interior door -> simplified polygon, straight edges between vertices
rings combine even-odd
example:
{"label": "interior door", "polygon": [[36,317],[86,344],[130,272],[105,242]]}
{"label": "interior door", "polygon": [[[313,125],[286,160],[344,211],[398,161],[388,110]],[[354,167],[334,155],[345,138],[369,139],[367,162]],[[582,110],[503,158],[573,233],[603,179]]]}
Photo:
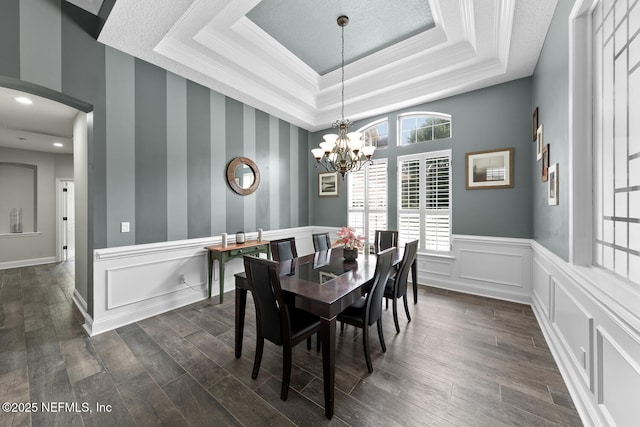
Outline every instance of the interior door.
{"label": "interior door", "polygon": [[63,198],[63,248],[67,248],[63,252],[65,261],[69,261],[75,259],[75,206],[74,202],[75,198],[74,185],[74,181],[64,181]]}

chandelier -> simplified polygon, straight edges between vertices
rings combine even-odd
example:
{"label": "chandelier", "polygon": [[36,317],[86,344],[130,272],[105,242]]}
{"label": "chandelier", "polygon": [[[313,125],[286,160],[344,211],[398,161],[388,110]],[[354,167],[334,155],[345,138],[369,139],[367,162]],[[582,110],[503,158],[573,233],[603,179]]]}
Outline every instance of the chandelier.
{"label": "chandelier", "polygon": [[367,163],[371,163],[371,159],[376,147],[372,145],[365,145],[361,132],[348,132],[348,129],[352,124],[350,120],[344,118],[344,28],[348,23],[350,19],[346,16],[340,16],[337,20],[337,24],[342,28],[341,99],[341,119],[334,122],[332,127],[337,128],[337,134],[327,134],[323,136],[324,141],[319,144],[321,148],[314,148],[311,151],[316,160],[316,167],[321,166],[326,170],[330,172],[339,172],[343,178],[347,173],[360,170]]}

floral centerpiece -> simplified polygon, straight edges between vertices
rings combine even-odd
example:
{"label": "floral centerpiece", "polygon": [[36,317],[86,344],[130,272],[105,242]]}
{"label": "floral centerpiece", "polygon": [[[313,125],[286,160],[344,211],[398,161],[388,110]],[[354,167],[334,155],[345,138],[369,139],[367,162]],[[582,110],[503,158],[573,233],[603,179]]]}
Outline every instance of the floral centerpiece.
{"label": "floral centerpiece", "polygon": [[333,243],[332,247],[343,246],[343,254],[345,261],[352,262],[357,258],[358,252],[363,246],[364,237],[357,235],[354,228],[350,227],[343,227],[337,233],[338,239]]}

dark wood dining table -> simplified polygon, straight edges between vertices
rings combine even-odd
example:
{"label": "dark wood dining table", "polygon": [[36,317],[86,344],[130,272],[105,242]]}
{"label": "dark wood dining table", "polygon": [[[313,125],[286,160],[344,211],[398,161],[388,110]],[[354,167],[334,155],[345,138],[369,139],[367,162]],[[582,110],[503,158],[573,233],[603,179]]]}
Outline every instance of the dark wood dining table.
{"label": "dark wood dining table", "polygon": [[[320,317],[321,325],[322,356],[325,404],[325,414],[327,418],[332,419],[334,408],[336,324],[336,316],[356,301],[363,294],[374,275],[376,263],[376,255],[360,254],[356,262],[350,263],[344,261],[341,247],[280,262],[280,278],[282,290],[295,296],[296,307],[307,311]],[[244,271],[235,275],[236,280],[235,351],[236,358],[241,358],[247,291],[249,287]],[[402,261],[403,249],[394,252],[393,264],[396,265]],[[414,287],[416,278],[414,271]]]}

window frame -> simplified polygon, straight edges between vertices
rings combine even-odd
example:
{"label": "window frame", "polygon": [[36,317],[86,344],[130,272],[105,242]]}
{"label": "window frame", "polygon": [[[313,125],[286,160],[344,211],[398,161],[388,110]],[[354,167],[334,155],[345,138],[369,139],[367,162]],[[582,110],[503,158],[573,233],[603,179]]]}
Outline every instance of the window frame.
{"label": "window frame", "polygon": [[[453,137],[453,126],[452,115],[440,112],[422,111],[411,111],[397,115],[397,139],[396,144],[398,147],[413,146],[417,144],[433,142],[445,139],[449,139]],[[403,132],[402,123],[403,119],[410,117],[444,118],[449,120],[449,137],[433,139],[433,133],[431,139],[422,141],[418,141],[414,143],[402,144],[403,139],[402,136]],[[435,125],[431,125],[432,129]]]}
{"label": "window frame", "polygon": [[[445,254],[450,254],[452,250],[452,212],[453,204],[452,191],[453,187],[452,178],[452,149],[444,149],[446,150],[431,151],[399,156],[397,159],[397,171],[398,175],[397,182],[397,212],[398,230],[401,231],[401,216],[416,215],[416,209],[402,209],[402,163],[406,161],[418,160],[419,164],[419,207],[417,211],[420,226],[419,237],[419,244],[418,248],[421,253],[436,254],[440,255]],[[426,244],[427,240],[426,221],[428,216],[442,215],[442,209],[427,209],[426,184],[426,177],[425,164],[428,159],[440,158],[441,157],[448,157],[449,161],[448,192],[448,205],[447,214],[449,219],[448,236],[448,248],[444,250],[427,249]],[[403,241],[402,235],[399,241]]]}
{"label": "window frame", "polygon": [[[365,130],[369,128],[377,126],[383,122],[387,122],[387,126],[388,130],[387,135],[387,144],[382,146],[375,145],[376,149],[387,149],[389,146],[389,139],[390,135],[389,130],[389,120],[388,116],[383,118],[379,119],[369,123],[363,126],[356,130],[356,132],[360,132],[364,134]],[[366,141],[365,144],[366,146]]]}

